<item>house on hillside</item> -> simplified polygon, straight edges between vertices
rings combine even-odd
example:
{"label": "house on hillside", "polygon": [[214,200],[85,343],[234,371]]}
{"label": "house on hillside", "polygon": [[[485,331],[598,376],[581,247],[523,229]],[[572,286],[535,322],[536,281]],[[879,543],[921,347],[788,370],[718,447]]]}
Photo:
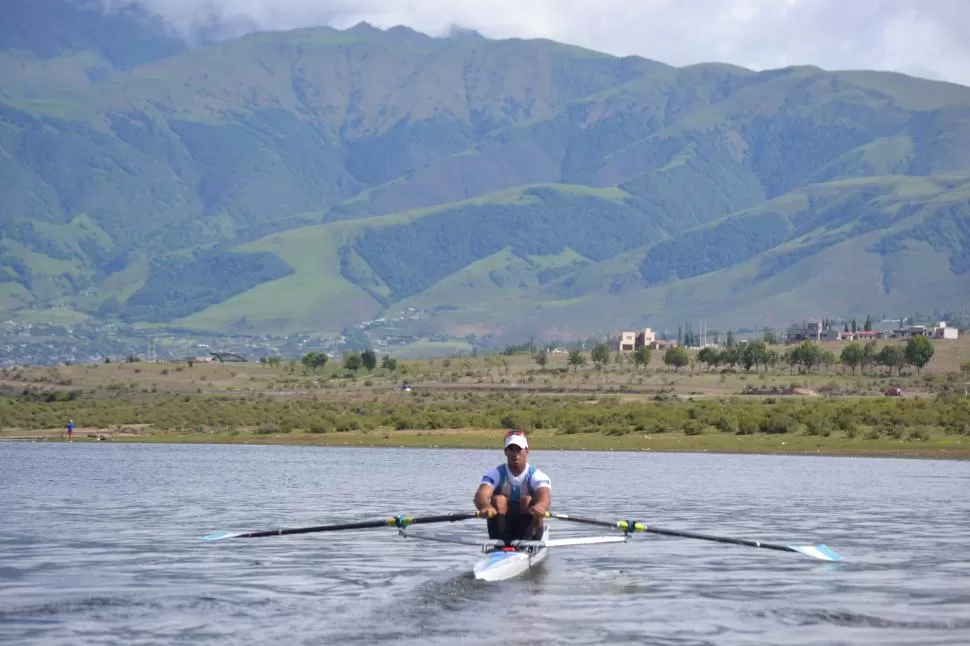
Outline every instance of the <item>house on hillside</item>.
{"label": "house on hillside", "polygon": [[813,341],[817,342],[822,340],[823,330],[823,325],[819,322],[810,322],[804,325],[791,325],[785,332],[784,339],[786,343],[799,343],[805,341]]}
{"label": "house on hillside", "polygon": [[959,338],[959,329],[957,328],[948,326],[945,321],[940,321],[938,325],[930,329],[929,337],[937,339],[942,339],[955,340]]}
{"label": "house on hillside", "polygon": [[633,351],[636,346],[636,332],[630,331],[624,331],[619,333],[619,336],[614,341],[612,349],[615,352],[622,352]]}
{"label": "house on hillside", "polygon": [[656,350],[656,334],[650,327],[639,331],[626,331],[620,332],[618,336],[614,338],[611,345],[614,352],[624,352],[633,351],[640,347],[646,346]]}
{"label": "house on hillside", "polygon": [[889,337],[895,339],[908,339],[917,336],[929,336],[927,327],[922,325],[910,325],[891,330]]}
{"label": "house on hillside", "polygon": [[635,346],[638,347],[646,346],[655,349],[653,346],[657,341],[655,332],[650,328],[646,328],[637,332]]}

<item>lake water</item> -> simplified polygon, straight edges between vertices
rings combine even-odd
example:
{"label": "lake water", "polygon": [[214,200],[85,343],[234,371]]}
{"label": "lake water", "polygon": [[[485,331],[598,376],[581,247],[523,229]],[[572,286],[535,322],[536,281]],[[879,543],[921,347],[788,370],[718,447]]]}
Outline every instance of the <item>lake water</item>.
{"label": "lake water", "polygon": [[[523,578],[501,583],[476,583],[468,573],[481,552],[472,547],[402,540],[392,528],[203,543],[198,538],[212,530],[269,528],[467,510],[481,474],[502,459],[501,451],[242,446],[131,445],[107,443],[0,443],[0,642],[14,644],[495,644],[510,641],[533,644],[806,645],[864,644],[917,645],[970,644],[970,463],[912,460],[688,454],[535,452],[531,456],[554,480],[554,509],[566,513],[645,520],[662,527],[777,542],[825,543],[845,556],[844,564],[826,564],[801,555],[687,539],[638,534],[632,543],[562,548]],[[437,526],[443,531],[484,535],[483,520]],[[552,521],[557,536],[603,533],[595,529]]]}

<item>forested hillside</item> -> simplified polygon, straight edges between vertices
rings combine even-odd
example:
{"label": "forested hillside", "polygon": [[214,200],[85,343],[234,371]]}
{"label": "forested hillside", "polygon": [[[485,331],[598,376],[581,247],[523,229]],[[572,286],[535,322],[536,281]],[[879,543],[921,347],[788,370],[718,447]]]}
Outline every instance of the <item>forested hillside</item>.
{"label": "forested hillside", "polygon": [[543,40],[488,40],[468,31],[436,39],[402,27],[382,31],[364,24],[342,31],[322,27],[189,45],[157,18],[133,10],[107,15],[60,0],[11,0],[0,23],[0,293],[7,318],[55,305],[94,319],[136,321],[223,331],[333,331],[410,307],[445,308],[428,326],[445,334],[554,331],[561,336],[643,325],[660,328],[703,316],[730,325],[781,325],[800,319],[965,307],[970,286],[970,88],[887,73],[826,71],[805,66],[758,73],[722,64],[677,68],[637,57],[619,58]]}

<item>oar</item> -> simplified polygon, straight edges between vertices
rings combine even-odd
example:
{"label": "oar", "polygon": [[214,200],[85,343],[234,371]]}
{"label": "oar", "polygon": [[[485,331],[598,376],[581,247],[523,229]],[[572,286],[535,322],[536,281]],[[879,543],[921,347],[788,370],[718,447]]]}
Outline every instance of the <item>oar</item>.
{"label": "oar", "polygon": [[419,517],[397,516],[378,520],[295,528],[289,528],[244,532],[215,532],[202,537],[203,541],[209,542],[232,538],[252,538],[318,532],[386,527],[404,528],[411,525],[444,522],[453,522],[482,517],[477,511],[472,513],[453,513],[442,515]]}
{"label": "oar", "polygon": [[707,535],[677,530],[672,530],[649,526],[641,522],[629,520],[610,521],[566,515],[557,513],[547,512],[545,517],[618,529],[625,533],[642,532],[703,540],[790,552],[800,553],[824,561],[842,561],[843,557],[825,545],[785,545],[768,543],[757,541]]}

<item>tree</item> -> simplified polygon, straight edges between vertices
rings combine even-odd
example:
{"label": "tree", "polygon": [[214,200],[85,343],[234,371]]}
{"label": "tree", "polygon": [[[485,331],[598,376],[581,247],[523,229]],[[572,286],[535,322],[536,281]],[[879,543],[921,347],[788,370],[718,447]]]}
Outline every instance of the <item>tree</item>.
{"label": "tree", "polygon": [[395,372],[398,366],[397,359],[392,357],[389,355],[383,355],[381,363],[381,368],[389,370],[391,372]]}
{"label": "tree", "polygon": [[770,348],[767,352],[765,359],[766,371],[769,368],[773,369],[782,359],[782,357],[780,353]]}
{"label": "tree", "polygon": [[906,361],[916,367],[918,375],[921,369],[931,360],[934,354],[934,347],[931,341],[925,336],[914,336],[908,340],[905,347],[904,354]]}
{"label": "tree", "polygon": [[822,364],[825,368],[826,372],[828,372],[830,368],[838,362],[838,360],[834,352],[827,350],[822,351],[820,359]]}
{"label": "tree", "polygon": [[745,343],[741,349],[740,356],[740,361],[747,372],[752,367],[758,369],[762,366],[767,364],[767,358],[768,350],[764,341],[756,340],[756,341]]}
{"label": "tree", "polygon": [[734,337],[733,332],[729,330],[727,334],[725,343],[726,347],[731,348],[735,346],[735,341]]}
{"label": "tree", "polygon": [[720,353],[716,350],[709,347],[705,347],[700,350],[697,355],[697,359],[707,366],[708,371],[719,363],[719,357]]}
{"label": "tree", "polygon": [[854,317],[851,322],[851,331],[855,334],[858,330],[858,325],[857,321]]}
{"label": "tree", "polygon": [[578,371],[578,367],[585,364],[585,358],[583,354],[580,349],[574,348],[569,351],[568,360],[568,365],[574,366],[574,372]]}
{"label": "tree", "polygon": [[641,365],[646,366],[650,364],[652,352],[648,346],[644,345],[635,349],[633,357],[637,372],[638,372]]}
{"label": "tree", "polygon": [[541,350],[535,355],[534,359],[537,365],[544,371],[548,362],[548,355],[545,350]]}
{"label": "tree", "polygon": [[600,342],[595,345],[591,352],[591,360],[600,368],[608,363],[610,356],[610,348],[608,344]]}
{"label": "tree", "polygon": [[882,365],[888,368],[891,374],[893,367],[897,368],[897,374],[901,374],[901,369],[906,363],[905,351],[901,345],[886,345],[880,351],[877,356],[877,361]]}
{"label": "tree", "polygon": [[857,342],[852,342],[843,348],[840,357],[840,361],[843,365],[852,369],[852,373],[855,374],[857,367],[861,365],[863,358],[863,349]]}
{"label": "tree", "polygon": [[844,326],[844,328],[843,332],[845,333],[849,333],[849,326],[847,322]]}
{"label": "tree", "polygon": [[667,348],[663,360],[665,365],[674,367],[676,371],[689,364],[689,357],[685,348],[678,346],[672,346]]}
{"label": "tree", "polygon": [[363,367],[369,372],[376,368],[377,364],[377,357],[375,352],[371,349],[364,350],[360,356]]}
{"label": "tree", "polygon": [[872,331],[873,327],[873,323],[871,315],[869,315],[868,314],[863,327],[864,331]]}
{"label": "tree", "polygon": [[728,365],[733,370],[736,364],[741,363],[741,352],[739,348],[735,343],[718,352],[718,364]]}
{"label": "tree", "polygon": [[810,341],[805,341],[793,350],[792,358],[794,363],[802,365],[806,372],[811,372],[813,368],[821,363],[822,357],[822,350],[818,345]]}
{"label": "tree", "polygon": [[361,354],[356,351],[348,351],[344,353],[343,363],[343,367],[348,370],[355,371],[359,370],[362,366]]}
{"label": "tree", "polygon": [[305,367],[312,370],[316,370],[325,366],[329,359],[328,355],[324,352],[309,352],[302,357],[301,362]]}
{"label": "tree", "polygon": [[860,363],[863,374],[867,367],[872,365],[876,360],[877,355],[876,348],[877,345],[875,340],[870,340],[865,345],[863,349],[863,354],[861,363]]}

